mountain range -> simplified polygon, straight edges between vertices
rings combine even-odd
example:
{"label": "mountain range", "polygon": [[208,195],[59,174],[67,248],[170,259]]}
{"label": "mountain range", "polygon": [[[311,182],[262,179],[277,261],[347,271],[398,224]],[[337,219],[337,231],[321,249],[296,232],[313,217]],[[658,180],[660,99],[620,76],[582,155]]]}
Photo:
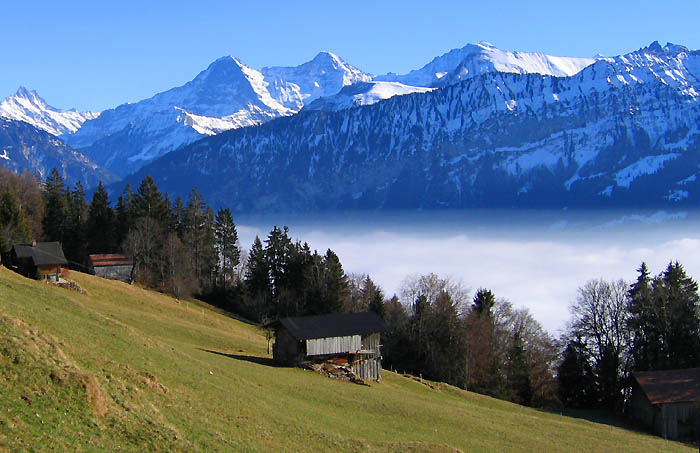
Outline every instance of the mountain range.
{"label": "mountain range", "polygon": [[[500,50],[485,42],[453,50],[404,75],[389,74],[377,76],[364,73],[331,53],[321,52],[313,60],[296,67],[271,67],[256,71],[232,56],[218,59],[189,83],[133,104],[125,104],[98,114],[54,111],[75,114],[73,123],[57,121],[56,114],[25,114],[20,107],[42,103],[17,100],[26,90],[3,102],[14,116],[55,134],[100,165],[133,182],[150,172],[168,192],[185,194],[195,184],[211,202],[241,210],[384,208],[461,208],[477,206],[580,206],[697,203],[698,147],[700,54],[682,46],[654,44],[619,57],[573,58]],[[60,130],[56,124],[71,124],[74,129]]]}

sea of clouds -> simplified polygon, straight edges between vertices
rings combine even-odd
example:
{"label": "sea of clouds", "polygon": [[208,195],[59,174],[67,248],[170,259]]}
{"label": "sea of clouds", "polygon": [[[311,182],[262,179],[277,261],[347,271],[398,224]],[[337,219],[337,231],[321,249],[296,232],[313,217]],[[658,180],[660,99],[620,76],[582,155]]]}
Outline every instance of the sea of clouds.
{"label": "sea of clouds", "polygon": [[625,280],[630,282],[636,279],[638,267],[644,260],[653,274],[661,272],[670,261],[679,261],[693,278],[700,278],[700,215],[686,212],[669,213],[662,211],[648,213],[590,212],[582,213],[555,212],[541,213],[484,212],[480,214],[445,212],[379,214],[355,213],[342,216],[321,216],[282,219],[264,218],[244,220],[238,225],[242,248],[249,248],[256,234],[264,239],[274,225],[290,225],[290,237],[307,242],[322,255],[328,247],[338,254],[346,272],[369,274],[384,290],[387,297],[400,293],[400,287],[407,276],[430,273],[449,278],[474,291],[481,287],[489,288],[499,297],[507,299],[517,307],[527,307],[544,328],[557,337],[569,318],[569,304],[577,298],[577,290],[590,279]]}

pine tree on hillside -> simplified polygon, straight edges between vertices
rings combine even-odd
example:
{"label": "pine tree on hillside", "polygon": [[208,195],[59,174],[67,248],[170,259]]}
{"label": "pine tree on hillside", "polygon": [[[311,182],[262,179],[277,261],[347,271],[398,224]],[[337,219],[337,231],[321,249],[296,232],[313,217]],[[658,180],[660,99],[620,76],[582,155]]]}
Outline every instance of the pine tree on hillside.
{"label": "pine tree on hillside", "polygon": [[264,317],[277,318],[277,313],[273,311],[270,305],[271,291],[269,277],[269,268],[262,242],[257,235],[249,252],[245,279],[249,297],[252,301],[252,305],[255,307],[254,311],[257,312],[260,320]]}
{"label": "pine tree on hillside", "polygon": [[366,310],[374,312],[384,319],[385,315],[384,299],[384,295],[381,288],[377,287],[368,275],[363,282],[361,290],[365,307],[366,305]]}
{"label": "pine tree on hillside", "polygon": [[588,360],[583,341],[579,338],[574,338],[568,342],[563,354],[563,359],[557,369],[557,375],[558,391],[561,402],[565,407],[574,408],[590,408],[594,406],[597,400],[595,378],[593,370]]}
{"label": "pine tree on hillside", "polygon": [[513,339],[508,355],[508,358],[505,369],[507,384],[510,390],[510,400],[516,403],[529,406],[532,400],[533,390],[530,376],[532,371],[530,360],[526,353],[523,341],[520,333],[516,332]]}
{"label": "pine tree on hillside", "polygon": [[323,259],[324,275],[324,290],[323,305],[321,313],[339,313],[342,309],[344,300],[347,295],[347,278],[337,255],[330,249],[328,249]]}
{"label": "pine tree on hillside", "polygon": [[88,214],[88,207],[85,198],[85,192],[80,181],[76,181],[75,187],[68,197],[69,209],[69,213],[67,221],[67,226],[63,248],[66,258],[74,266],[78,266],[78,269],[83,270],[86,263],[87,256],[86,241],[86,225]]}
{"label": "pine tree on hillside", "polygon": [[129,232],[134,220],[131,208],[134,198],[134,194],[129,183],[128,182],[123,192],[118,198],[116,208],[115,231],[115,244],[120,250]]}
{"label": "pine tree on hillside", "polygon": [[143,217],[149,217],[162,224],[169,216],[169,208],[153,179],[149,174],[141,182],[136,193],[131,201],[130,214],[133,220]]}
{"label": "pine tree on hillside", "polygon": [[638,270],[639,274],[637,281],[631,285],[628,295],[628,309],[630,316],[628,323],[633,337],[631,351],[634,369],[639,371],[654,370],[653,363],[658,362],[660,344],[659,341],[660,337],[658,316],[652,292],[652,287],[650,273],[644,261]]}
{"label": "pine tree on hillside", "polygon": [[86,227],[87,245],[87,250],[88,254],[94,254],[113,253],[118,250],[118,244],[116,241],[116,220],[114,211],[111,207],[107,192],[101,182],[100,182],[92,198],[89,208],[89,213]]}
{"label": "pine tree on hillside", "polygon": [[286,226],[281,229],[275,225],[265,241],[265,257],[269,271],[269,279],[270,287],[274,304],[279,303],[279,298],[284,289],[289,288],[288,273],[293,246],[292,242],[288,234],[289,230]]}
{"label": "pine tree on hillside", "polygon": [[700,366],[700,298],[698,294],[698,284],[686,274],[682,266],[677,262],[669,264],[664,272],[650,281],[646,267],[642,265],[639,278],[630,291],[629,310],[631,314],[629,324],[634,336],[632,344],[632,353],[635,369],[641,371],[687,368]]}
{"label": "pine tree on hillside", "polygon": [[476,311],[480,316],[482,315],[491,316],[496,301],[495,296],[490,290],[484,288],[480,288],[476,293],[474,297],[472,306],[472,310]]}
{"label": "pine tree on hillside", "polygon": [[18,201],[14,193],[10,190],[6,189],[0,198],[0,252],[8,252],[14,243],[24,243],[30,240],[29,229]]}
{"label": "pine tree on hillside", "polygon": [[192,267],[201,285],[206,288],[211,285],[214,270],[217,263],[217,256],[215,247],[214,220],[213,212],[209,209],[195,187],[192,191],[185,210],[182,240],[191,257]]}
{"label": "pine tree on hillside", "polygon": [[218,253],[219,259],[220,274],[223,278],[224,283],[233,281],[234,276],[234,272],[240,261],[240,250],[238,242],[238,236],[235,224],[229,208],[219,209],[216,215],[215,223],[216,248]]}
{"label": "pine tree on hillside", "polygon": [[49,241],[54,241],[65,242],[65,236],[68,226],[68,219],[70,210],[69,201],[70,197],[63,180],[55,167],[49,175],[43,185],[43,193],[45,208],[44,213],[44,218],[42,224],[43,228],[44,240]]}

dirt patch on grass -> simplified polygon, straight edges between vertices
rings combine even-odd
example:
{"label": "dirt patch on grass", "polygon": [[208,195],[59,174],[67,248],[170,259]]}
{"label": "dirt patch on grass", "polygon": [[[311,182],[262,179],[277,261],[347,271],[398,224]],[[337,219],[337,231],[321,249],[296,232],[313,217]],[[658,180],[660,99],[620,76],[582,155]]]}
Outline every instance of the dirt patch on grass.
{"label": "dirt patch on grass", "polygon": [[108,402],[104,397],[99,385],[94,375],[90,374],[85,374],[81,376],[81,381],[86,394],[87,399],[94,415],[98,417],[103,417],[106,415],[108,407]]}
{"label": "dirt patch on grass", "polygon": [[[85,397],[95,416],[102,417],[107,413],[109,404],[103,396],[99,383],[94,375],[83,370],[65,354],[61,347],[63,343],[54,336],[44,333],[20,320],[0,315],[0,327],[4,325],[6,333],[2,350],[5,355],[11,355],[11,361],[16,366],[30,367],[39,370],[47,370],[48,378],[43,386],[69,386],[75,383],[79,383],[85,393]],[[44,387],[37,390],[43,392],[49,392],[48,388]],[[27,396],[24,401],[31,399]]]}

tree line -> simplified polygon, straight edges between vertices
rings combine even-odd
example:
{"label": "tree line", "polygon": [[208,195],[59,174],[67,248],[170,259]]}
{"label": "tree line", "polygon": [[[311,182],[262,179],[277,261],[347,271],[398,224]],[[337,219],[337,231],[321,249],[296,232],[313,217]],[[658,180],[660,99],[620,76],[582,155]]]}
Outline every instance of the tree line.
{"label": "tree line", "polygon": [[396,295],[385,303],[386,320],[392,330],[384,339],[385,366],[455,385],[465,389],[526,405],[541,407],[558,407],[556,384],[553,372],[558,355],[557,344],[525,308],[516,309],[509,301],[496,298],[493,292],[484,288],[479,288],[471,299],[461,285],[433,274],[408,277],[402,286],[400,300]]}
{"label": "tree line", "polygon": [[152,177],[146,176],[135,191],[127,184],[113,207],[107,191],[100,183],[88,202],[80,182],[70,189],[54,169],[42,183],[28,173],[18,175],[0,168],[0,250],[5,254],[14,243],[36,240],[61,242],[71,267],[84,271],[90,253],[127,253],[135,262],[133,279],[143,285],[180,297],[195,296],[260,324],[282,317],[344,312],[374,311],[384,319],[392,330],[383,337],[384,366],[456,385],[462,388],[527,405],[553,407],[604,408],[621,412],[629,396],[631,373],[642,370],[660,370],[700,366],[700,308],[697,284],[678,263],[671,263],[664,272],[652,277],[643,263],[636,282],[592,280],[579,289],[578,297],[571,307],[571,318],[565,335],[557,341],[544,330],[527,309],[519,308],[482,287],[472,297],[461,285],[432,274],[407,277],[398,294],[388,299],[369,275],[346,274],[339,258],[330,248],[322,254],[290,236],[288,227],[274,227],[265,238],[256,237],[249,250],[241,250],[236,225],[229,209],[213,210],[194,188],[186,201],[161,193]]}
{"label": "tree line", "polygon": [[634,371],[657,371],[700,367],[700,299],[698,295],[698,284],[686,272],[679,262],[670,262],[664,271],[652,277],[645,262],[638,269],[638,279],[630,285],[623,281],[591,280],[579,289],[577,299],[571,306],[571,317],[566,334],[562,340],[563,348],[562,360],[557,369],[560,399],[566,406],[580,408],[601,408],[617,412],[625,411],[629,399]]}

